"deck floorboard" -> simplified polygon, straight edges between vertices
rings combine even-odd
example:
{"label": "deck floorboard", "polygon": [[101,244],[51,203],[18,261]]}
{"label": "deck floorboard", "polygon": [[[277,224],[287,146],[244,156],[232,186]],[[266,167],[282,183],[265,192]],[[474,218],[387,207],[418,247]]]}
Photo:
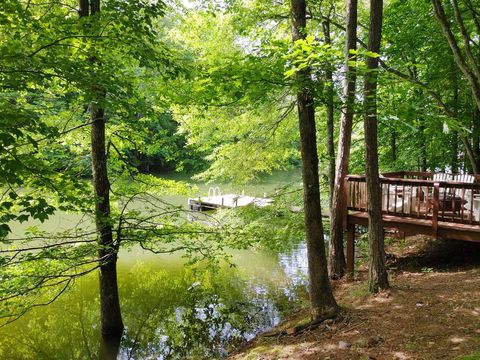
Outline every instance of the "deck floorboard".
{"label": "deck floorboard", "polygon": [[[383,215],[384,227],[388,229],[393,228],[401,231],[408,235],[423,234],[435,236],[436,235],[443,238],[480,242],[480,227],[479,225],[448,222],[442,221],[438,221],[437,235],[433,233],[432,223],[432,219],[427,219],[411,218],[403,216]],[[368,212],[352,211],[348,213],[348,224],[356,224],[364,226],[368,226]]]}

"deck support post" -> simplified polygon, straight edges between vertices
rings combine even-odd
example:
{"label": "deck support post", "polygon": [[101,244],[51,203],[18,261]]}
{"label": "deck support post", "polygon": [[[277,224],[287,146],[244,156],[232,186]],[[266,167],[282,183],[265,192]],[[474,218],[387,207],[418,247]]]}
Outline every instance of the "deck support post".
{"label": "deck support post", "polygon": [[347,274],[349,279],[353,281],[354,275],[354,268],[355,256],[354,252],[355,246],[355,224],[348,224],[347,227],[347,244],[346,248],[347,252]]}
{"label": "deck support post", "polygon": [[344,183],[342,197],[343,197],[342,202],[343,207],[342,212],[342,221],[343,229],[345,230],[347,229],[348,217],[348,212],[349,200],[348,195],[350,187],[349,186],[349,181],[348,177],[344,177]]}
{"label": "deck support post", "polygon": [[434,183],[433,194],[433,208],[432,227],[433,235],[437,240],[438,236],[438,225],[439,205],[439,193],[440,193],[439,189],[440,185],[438,181]]}

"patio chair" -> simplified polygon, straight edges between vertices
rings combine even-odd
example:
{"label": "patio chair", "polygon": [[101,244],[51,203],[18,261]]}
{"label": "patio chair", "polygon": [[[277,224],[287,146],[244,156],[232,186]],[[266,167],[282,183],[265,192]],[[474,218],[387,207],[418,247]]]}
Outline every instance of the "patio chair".
{"label": "patio chair", "polygon": [[[452,181],[452,176],[451,174],[441,173],[435,173],[433,176],[433,181],[438,182],[445,182]],[[446,188],[442,187],[439,189],[439,193],[441,197],[442,196],[445,194]]]}
{"label": "patio chair", "polygon": [[437,182],[446,181],[450,181],[452,180],[452,176],[451,174],[441,173],[435,173],[433,176],[433,181]]}
{"label": "patio chair", "polygon": [[[455,191],[455,196],[457,197],[461,197],[463,201],[465,209],[471,209],[472,205],[466,205],[471,202],[472,190],[473,189],[468,189],[456,188]],[[475,181],[475,177],[473,175],[465,174],[459,174],[454,177],[454,182],[472,183],[472,185]],[[473,209],[473,211],[477,210],[478,212],[478,209]]]}
{"label": "patio chair", "polygon": [[452,179],[452,175],[451,174],[441,173],[435,173],[433,176],[433,180],[436,181],[448,181]]}
{"label": "patio chair", "polygon": [[[451,174],[441,173],[435,173],[433,176],[433,181],[436,182],[445,182],[452,181],[452,176]],[[432,210],[433,188],[434,187],[430,188],[428,192],[427,193],[427,189],[422,189],[422,190],[427,196],[426,207],[426,211],[429,212]],[[442,198],[445,196],[447,188],[445,187],[440,187],[439,192],[439,197]]]}
{"label": "patio chair", "polygon": [[475,182],[475,178],[473,175],[465,174],[459,174],[454,177],[454,181],[458,182],[473,183]]}

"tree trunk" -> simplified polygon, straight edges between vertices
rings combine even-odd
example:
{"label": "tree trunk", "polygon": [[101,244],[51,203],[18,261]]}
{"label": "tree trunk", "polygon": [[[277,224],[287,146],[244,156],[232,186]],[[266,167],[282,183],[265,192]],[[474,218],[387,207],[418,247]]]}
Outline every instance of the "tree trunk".
{"label": "tree trunk", "polygon": [[[335,181],[335,152],[334,129],[334,95],[333,72],[331,66],[328,62],[325,66],[326,105],[327,127],[326,131],[327,139],[327,148],[329,161],[328,168],[329,192],[329,199],[330,209],[332,205],[333,192]],[[322,21],[323,30],[324,32],[325,44],[331,44],[330,29],[330,20],[329,16]]]}
{"label": "tree trunk", "polygon": [[391,140],[390,138],[391,146],[391,159],[393,164],[395,165],[397,158],[397,133],[395,129],[393,129],[391,135]]}
{"label": "tree trunk", "polygon": [[[90,105],[91,125],[91,149],[93,186],[95,198],[95,219],[97,231],[99,249],[98,253],[100,261],[100,273],[99,277],[100,295],[101,333],[105,336],[120,336],[123,331],[123,325],[120,307],[116,273],[117,249],[114,243],[111,222],[110,204],[109,195],[110,187],[107,170],[107,160],[105,146],[105,122],[104,109],[93,101]],[[100,0],[79,0],[79,16],[91,16],[100,11]],[[92,85],[92,92],[100,104],[105,98],[105,92]],[[93,55],[90,61],[96,61]]]}
{"label": "tree trunk", "polygon": [[466,137],[462,135],[462,140],[465,150],[467,156],[469,160],[470,166],[467,166],[467,168],[471,169],[474,174],[478,174],[479,173],[479,169],[477,161],[478,159],[475,154],[474,148],[472,146],[470,142]]}
{"label": "tree trunk", "polygon": [[106,336],[102,336],[100,340],[99,360],[117,360],[119,352],[121,341],[121,336],[116,336],[110,337]]}
{"label": "tree trunk", "polygon": [[420,171],[425,172],[427,171],[427,157],[426,142],[425,131],[425,127],[423,123],[424,119],[420,119],[419,133],[420,147]]}
{"label": "tree trunk", "polygon": [[[377,99],[378,57],[368,57],[366,61],[367,72],[365,76],[364,95],[365,118],[364,119],[365,135],[366,181],[368,201],[368,215],[369,219],[368,226],[369,254],[369,279],[368,277],[369,289],[372,292],[377,292],[381,289],[388,288],[388,279],[385,262],[384,239],[383,221],[381,208],[382,194],[379,177],[378,160],[377,131]],[[382,24],[383,0],[370,0],[370,22],[368,51],[379,54],[380,48]]]}
{"label": "tree trunk", "polygon": [[[301,143],[302,173],[303,179],[305,223],[308,257],[309,280],[310,284],[309,289],[311,316],[313,320],[336,313],[338,309],[329,284],[325,253],[324,234],[321,213],[318,168],[314,104],[314,100],[311,93],[312,85],[310,69],[306,68],[297,74],[297,82],[299,86],[297,97],[297,102]],[[291,0],[292,36],[293,42],[305,38],[306,22],[306,7],[305,0]]]}
{"label": "tree trunk", "polygon": [[110,221],[109,182],[107,172],[107,160],[105,150],[105,122],[103,109],[97,108],[95,104],[91,104],[91,147],[93,178],[93,185],[96,198],[96,213],[95,217],[99,243],[99,258],[101,262],[100,271],[100,295],[101,317],[101,326],[102,334],[107,335],[117,335],[122,333],[123,329],[122,317],[120,309],[116,270],[117,254],[117,250],[114,245],[112,228]]}
{"label": "tree trunk", "polygon": [[472,127],[473,143],[473,150],[472,148],[473,155],[473,159],[472,166],[474,170],[475,174],[479,174],[480,166],[480,110],[475,106],[472,119],[473,121]]}
{"label": "tree trunk", "polygon": [[344,233],[344,226],[343,221],[346,205],[344,202],[344,180],[348,173],[349,160],[351,144],[351,137],[354,112],[355,91],[356,83],[356,65],[353,63],[356,59],[356,55],[349,52],[357,50],[357,16],[358,0],[346,0],[347,17],[346,32],[345,57],[345,73],[343,94],[344,98],[344,105],[342,109],[337,154],[335,179],[331,207],[330,230],[329,263],[329,273],[331,278],[339,278],[344,276],[346,266],[343,241]]}
{"label": "tree trunk", "polygon": [[[459,119],[459,111],[460,107],[459,98],[459,89],[458,78],[455,64],[456,63],[452,62],[451,68],[453,96],[452,103],[453,101],[453,109],[455,120],[458,121]],[[458,136],[457,132],[453,132],[451,139],[452,143],[451,152],[452,150],[451,163],[451,168],[452,174],[458,173]]]}
{"label": "tree trunk", "polygon": [[458,149],[459,151],[458,142],[459,140],[458,135],[455,131],[452,135],[451,141],[452,146],[451,149],[452,153],[451,162],[451,170],[453,174],[458,173],[458,167],[459,169],[458,160]]}

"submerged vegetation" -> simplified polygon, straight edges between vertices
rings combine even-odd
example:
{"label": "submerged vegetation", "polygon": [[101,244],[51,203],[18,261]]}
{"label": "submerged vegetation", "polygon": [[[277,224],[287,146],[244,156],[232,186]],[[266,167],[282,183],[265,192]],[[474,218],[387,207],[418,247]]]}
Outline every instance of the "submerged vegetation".
{"label": "submerged vegetation", "polygon": [[[236,344],[249,340],[257,333],[267,330],[302,303],[304,286],[299,278],[297,284],[289,284],[289,280],[281,277],[282,268],[276,268],[260,259],[268,254],[249,255],[256,257],[259,264],[259,270],[279,272],[267,280],[260,271],[251,272],[244,268],[236,270],[226,269],[220,272],[208,270],[183,270],[180,258],[175,265],[155,264],[149,259],[131,266],[124,264],[119,267],[119,290],[127,327],[123,335],[119,358],[169,358],[173,359],[222,357]],[[98,358],[98,340],[100,335],[98,306],[99,302],[95,276],[81,278],[72,290],[65,294],[50,306],[34,310],[6,328],[0,329],[2,340],[0,351],[2,358],[21,359],[49,359],[53,353],[58,358]]]}

